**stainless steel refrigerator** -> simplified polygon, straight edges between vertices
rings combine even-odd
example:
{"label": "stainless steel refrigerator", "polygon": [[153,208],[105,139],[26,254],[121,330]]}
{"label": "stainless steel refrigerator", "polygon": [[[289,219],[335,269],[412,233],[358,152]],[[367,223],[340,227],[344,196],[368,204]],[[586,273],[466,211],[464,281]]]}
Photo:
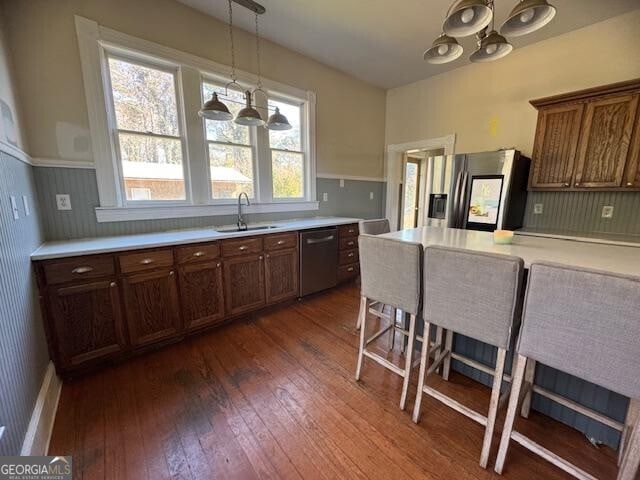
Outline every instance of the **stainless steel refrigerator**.
{"label": "stainless steel refrigerator", "polygon": [[488,231],[499,229],[515,230],[521,227],[525,211],[530,160],[515,149],[497,151],[434,157],[427,159],[425,200],[428,202],[425,225]]}

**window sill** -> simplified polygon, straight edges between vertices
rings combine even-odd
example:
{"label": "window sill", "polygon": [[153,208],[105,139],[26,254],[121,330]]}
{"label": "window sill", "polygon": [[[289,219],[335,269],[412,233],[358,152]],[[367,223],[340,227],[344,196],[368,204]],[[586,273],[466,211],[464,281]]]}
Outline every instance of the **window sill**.
{"label": "window sill", "polygon": [[[236,203],[225,205],[180,205],[166,206],[168,205],[125,207],[99,207],[95,208],[96,218],[99,223],[108,222],[165,219],[187,217],[216,216],[237,214],[238,208]],[[243,205],[242,209],[243,213],[265,213],[310,211],[319,209],[319,201],[297,201],[294,202],[270,203]]]}

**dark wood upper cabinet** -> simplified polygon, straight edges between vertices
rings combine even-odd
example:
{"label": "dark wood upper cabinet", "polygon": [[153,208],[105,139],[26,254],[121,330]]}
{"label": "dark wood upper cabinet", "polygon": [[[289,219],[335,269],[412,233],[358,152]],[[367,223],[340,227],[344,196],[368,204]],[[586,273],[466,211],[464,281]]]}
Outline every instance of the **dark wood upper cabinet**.
{"label": "dark wood upper cabinet", "polygon": [[539,110],[529,185],[530,189],[551,190],[570,190],[577,191],[587,189],[611,190],[640,188],[638,158],[640,148],[638,126],[638,105],[640,97],[640,79],[531,101],[532,105]]}
{"label": "dark wood upper cabinet", "polygon": [[572,105],[546,108],[540,111],[539,116],[533,155],[533,163],[530,186],[536,188],[567,188],[571,185],[584,107],[583,103]]}
{"label": "dark wood upper cabinet", "polygon": [[266,303],[273,303],[284,300],[297,297],[299,293],[298,282],[299,271],[298,270],[298,251],[294,249],[269,252],[265,256],[266,301]]}
{"label": "dark wood upper cabinet", "polygon": [[214,325],[225,319],[222,265],[220,261],[195,264],[183,265],[179,270],[179,283],[182,311],[185,328],[192,329]]}
{"label": "dark wood upper cabinet", "polygon": [[[251,255],[238,256],[227,258],[223,261],[224,271],[225,305],[226,311],[229,315],[234,315],[247,312],[265,305],[265,291],[264,258],[263,254],[249,254]],[[223,252],[225,247],[223,243]]]}
{"label": "dark wood upper cabinet", "polygon": [[123,286],[124,302],[131,343],[135,346],[140,346],[170,338],[179,334],[181,329],[176,277],[173,270],[161,270],[128,275],[123,277]]}
{"label": "dark wood upper cabinet", "polygon": [[61,368],[72,368],[82,364],[111,356],[122,351],[126,347],[118,288],[115,281],[107,279],[78,284],[50,288],[48,298],[52,334],[56,345],[56,352],[53,356],[58,356]]}
{"label": "dark wood upper cabinet", "polygon": [[574,187],[621,187],[629,149],[632,131],[636,118],[636,113],[638,102],[638,95],[621,95],[587,102],[581,137]]}

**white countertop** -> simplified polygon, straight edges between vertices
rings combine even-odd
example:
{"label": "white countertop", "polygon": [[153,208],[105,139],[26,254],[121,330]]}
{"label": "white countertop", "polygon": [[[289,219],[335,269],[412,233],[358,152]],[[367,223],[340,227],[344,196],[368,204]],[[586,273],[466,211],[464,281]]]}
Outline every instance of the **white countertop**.
{"label": "white countertop", "polygon": [[600,243],[612,245],[630,246],[640,248],[640,235],[624,234],[617,234],[594,232],[596,233],[572,232],[568,231],[562,232],[540,231],[520,229],[514,232],[516,235],[535,236],[594,243]]}
{"label": "white countertop", "polygon": [[77,239],[73,240],[44,242],[31,256],[31,260],[41,260],[140,249],[177,245],[219,240],[229,238],[261,235],[347,224],[356,223],[361,219],[344,217],[316,217],[312,218],[269,222],[254,224],[248,226],[269,225],[276,225],[276,228],[260,230],[222,233],[215,230],[217,228],[225,228],[230,226],[160,232],[135,235],[104,237]]}
{"label": "white countertop", "polygon": [[422,243],[425,247],[429,245],[439,245],[492,253],[512,255],[523,259],[527,268],[533,261],[547,261],[580,267],[598,269],[614,273],[640,276],[640,251],[638,247],[597,243],[533,236],[515,236],[512,245],[498,245],[493,242],[493,234],[489,232],[433,227],[423,227],[419,228],[403,230],[387,234],[383,236],[401,240]]}

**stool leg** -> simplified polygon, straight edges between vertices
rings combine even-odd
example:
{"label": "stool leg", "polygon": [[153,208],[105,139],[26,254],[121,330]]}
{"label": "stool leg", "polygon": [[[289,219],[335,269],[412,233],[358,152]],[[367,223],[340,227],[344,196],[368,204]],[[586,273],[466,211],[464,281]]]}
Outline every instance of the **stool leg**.
{"label": "stool leg", "polygon": [[396,328],[396,309],[392,307],[390,313],[390,317],[392,328],[390,328],[389,333],[390,331],[389,344],[389,350],[393,350],[395,346]]}
{"label": "stool leg", "polygon": [[[407,318],[407,314],[405,312],[401,312],[401,328],[404,330],[408,329],[407,328],[406,322]],[[403,353],[404,354],[406,350],[407,338],[404,334],[401,337],[401,353]]]}
{"label": "stool leg", "polygon": [[635,480],[640,464],[640,418],[637,418],[630,437],[628,440],[628,444],[625,448],[624,457],[620,469],[618,473],[617,480]]}
{"label": "stool leg", "polygon": [[515,370],[512,374],[512,382],[508,408],[503,428],[500,444],[494,469],[498,474],[502,474],[503,469],[509,445],[519,401],[520,392],[523,384],[524,373],[528,359],[519,354]]}
{"label": "stool leg", "polygon": [[359,351],[358,356],[356,373],[355,377],[356,381],[360,379],[361,369],[363,360],[365,344],[366,316],[368,308],[368,304],[367,299],[364,295],[361,298],[359,315],[358,318],[358,325],[360,328],[360,334]]}
{"label": "stool leg", "polygon": [[410,315],[408,341],[405,353],[405,364],[403,384],[400,404],[400,408],[404,411],[406,404],[406,400],[412,365],[412,355],[414,346],[416,315]]}
{"label": "stool leg", "polygon": [[[441,345],[434,352],[434,359],[438,357],[443,348],[444,329],[440,326],[439,325],[436,329],[435,342],[436,345]],[[439,367],[436,370],[439,374],[442,368],[442,362]]]}
{"label": "stool leg", "polygon": [[501,392],[501,388],[506,360],[506,350],[502,348],[498,348],[496,366],[495,370],[488,414],[480,460],[480,466],[486,469],[489,458],[499,401]]}
{"label": "stool leg", "polygon": [[532,395],[533,394],[532,387],[534,383],[536,364],[536,360],[529,359],[525,370],[524,377],[524,382],[528,389],[526,394],[522,400],[521,411],[520,413],[523,418],[528,418],[530,412]]}
{"label": "stool leg", "polygon": [[420,414],[421,402],[423,394],[423,390],[425,379],[425,373],[428,367],[429,357],[429,350],[430,324],[426,322],[424,322],[423,337],[421,353],[417,393],[412,417],[414,422],[418,423]]}
{"label": "stool leg", "polygon": [[[443,360],[442,375],[443,379],[448,381],[450,372],[451,360],[451,355],[449,355]],[[445,349],[451,353],[453,344],[453,330],[447,330],[445,336]]]}
{"label": "stool leg", "polygon": [[620,443],[618,454],[618,465],[620,466],[624,457],[625,448],[627,448],[628,442],[635,424],[640,415],[640,400],[631,398],[630,401],[625,421],[625,426],[622,433]]}

